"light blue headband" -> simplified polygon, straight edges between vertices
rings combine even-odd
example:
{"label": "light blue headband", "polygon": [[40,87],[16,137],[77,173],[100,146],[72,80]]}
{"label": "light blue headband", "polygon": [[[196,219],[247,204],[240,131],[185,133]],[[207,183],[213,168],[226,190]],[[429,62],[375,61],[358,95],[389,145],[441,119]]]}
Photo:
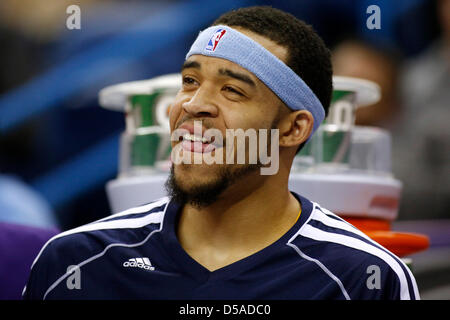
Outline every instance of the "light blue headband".
{"label": "light blue headband", "polygon": [[260,44],[241,33],[227,26],[220,25],[210,27],[201,32],[186,55],[186,59],[192,55],[197,54],[226,59],[239,65],[252,73],[268,87],[292,110],[307,110],[313,115],[314,121],[312,136],[322,122],[325,116],[324,108],[316,96],[312,91],[298,75],[284,63]]}

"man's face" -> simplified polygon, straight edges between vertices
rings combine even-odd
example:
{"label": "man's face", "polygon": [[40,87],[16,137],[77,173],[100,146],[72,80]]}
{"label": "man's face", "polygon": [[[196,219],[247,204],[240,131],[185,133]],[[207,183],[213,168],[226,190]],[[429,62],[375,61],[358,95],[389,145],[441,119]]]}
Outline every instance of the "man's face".
{"label": "man's face", "polygon": [[[182,163],[173,166],[168,185],[173,197],[182,193],[182,201],[192,201],[200,206],[204,206],[213,202],[232,184],[240,181],[244,177],[251,180],[251,174],[259,174],[258,164],[226,164],[225,159],[225,149],[227,144],[235,142],[225,140],[227,129],[257,129],[270,129],[275,127],[280,107],[282,103],[280,99],[256,77],[250,72],[236,64],[224,59],[199,55],[193,55],[185,61],[182,71],[182,86],[175,99],[170,112],[170,122],[171,132],[178,129],[192,130],[195,121],[201,121],[203,131],[210,129],[215,129],[220,131],[224,139],[222,164],[190,164]],[[268,39],[246,30],[235,28],[262,45],[283,61],[286,61],[287,52],[285,48],[280,46]],[[181,152],[191,156],[196,152],[211,152],[212,158],[219,149],[209,151],[207,144],[203,145],[203,151],[195,148],[193,142],[184,142],[184,147]],[[179,141],[172,141],[172,148],[183,142]]]}

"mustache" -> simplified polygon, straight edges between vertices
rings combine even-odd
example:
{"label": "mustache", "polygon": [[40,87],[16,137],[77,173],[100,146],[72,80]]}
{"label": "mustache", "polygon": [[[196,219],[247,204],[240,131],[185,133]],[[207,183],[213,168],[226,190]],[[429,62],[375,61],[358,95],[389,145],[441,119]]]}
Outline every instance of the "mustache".
{"label": "mustache", "polygon": [[214,128],[214,126],[210,120],[206,118],[202,118],[194,117],[187,115],[185,116],[183,116],[180,120],[176,122],[175,127],[175,129],[177,129],[183,124],[187,122],[201,121],[203,128],[204,126],[206,130]]}

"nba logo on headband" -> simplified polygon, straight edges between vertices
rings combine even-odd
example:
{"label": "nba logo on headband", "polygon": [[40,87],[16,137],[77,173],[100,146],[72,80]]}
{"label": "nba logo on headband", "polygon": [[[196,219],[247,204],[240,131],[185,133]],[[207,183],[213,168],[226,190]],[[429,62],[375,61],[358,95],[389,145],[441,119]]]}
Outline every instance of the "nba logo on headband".
{"label": "nba logo on headband", "polygon": [[205,50],[214,52],[219,42],[226,32],[226,30],[224,29],[218,29],[212,36],[208,42],[208,43],[205,48]]}

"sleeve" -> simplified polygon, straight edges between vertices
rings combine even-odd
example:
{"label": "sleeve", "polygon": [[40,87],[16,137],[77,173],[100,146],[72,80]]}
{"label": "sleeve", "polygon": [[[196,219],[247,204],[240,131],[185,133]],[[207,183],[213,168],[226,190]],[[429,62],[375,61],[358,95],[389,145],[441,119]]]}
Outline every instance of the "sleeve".
{"label": "sleeve", "polygon": [[344,287],[352,300],[419,300],[420,298],[417,287],[416,281],[410,269],[403,263],[401,259],[393,255],[389,255],[391,259],[385,260],[370,254],[363,258],[356,261],[353,266],[341,274]]}
{"label": "sleeve", "polygon": [[49,300],[53,299],[64,300],[80,298],[79,290],[72,290],[76,284],[73,280],[80,277],[75,272],[71,274],[79,263],[94,255],[93,252],[101,252],[103,245],[101,242],[91,242],[86,234],[76,233],[75,234],[59,236],[48,241],[39,254],[32,265],[27,284],[24,289],[22,295],[22,299],[27,300]]}
{"label": "sleeve", "polygon": [[387,273],[386,278],[383,284],[384,289],[383,292],[384,299],[395,300],[420,300],[420,296],[418,291],[418,287],[415,279],[411,271],[408,266],[401,262],[399,265],[402,268],[394,270],[390,268],[385,271]]}
{"label": "sleeve", "polygon": [[407,266],[398,258],[397,264],[393,265],[384,264],[379,262],[366,267],[365,284],[361,287],[365,288],[361,292],[362,299],[391,300],[420,300],[416,280]]}
{"label": "sleeve", "polygon": [[58,270],[62,263],[58,263],[58,256],[53,242],[51,242],[43,248],[32,266],[28,281],[23,291],[22,296],[23,300],[44,300],[47,291],[56,280],[58,275],[64,274],[63,270]]}

